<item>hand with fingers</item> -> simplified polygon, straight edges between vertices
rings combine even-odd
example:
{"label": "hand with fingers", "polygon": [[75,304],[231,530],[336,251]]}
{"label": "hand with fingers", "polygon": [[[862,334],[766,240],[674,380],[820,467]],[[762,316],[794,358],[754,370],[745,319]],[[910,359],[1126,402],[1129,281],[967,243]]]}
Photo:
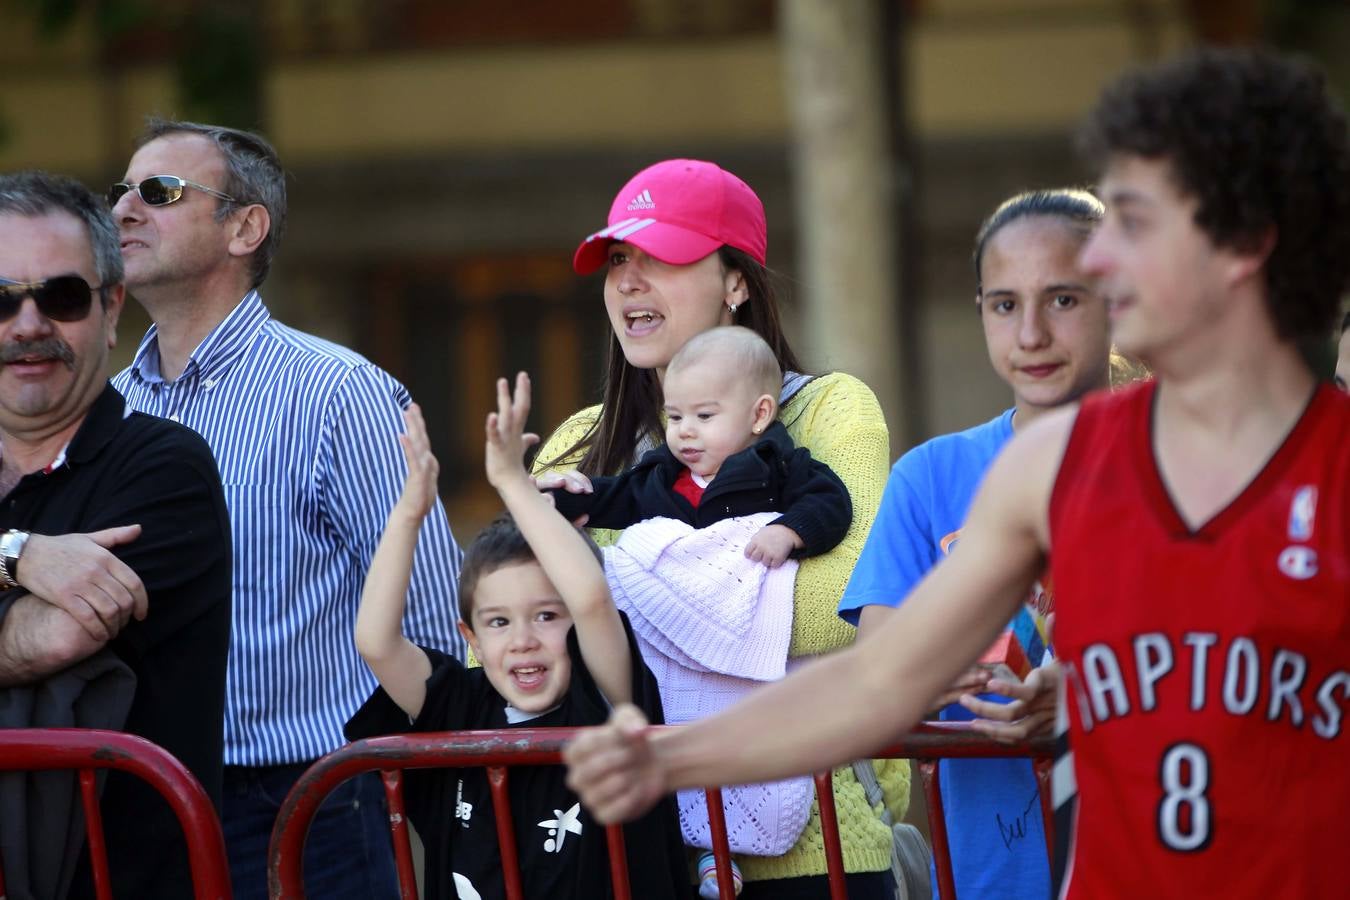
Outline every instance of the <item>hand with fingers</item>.
{"label": "hand with fingers", "polygon": [[759,530],[747,543],[744,554],[747,558],[762,563],[768,568],[772,569],[781,566],[794,550],[803,546],[802,540],[794,530],[787,526],[779,524],[770,524]]}
{"label": "hand with fingers", "polygon": [[927,719],[935,719],[946,706],[960,702],[962,698],[984,691],[991,678],[991,671],[986,666],[972,665],[959,675],[947,689],[931,702]]}
{"label": "hand with fingers", "polygon": [[523,463],[524,452],[540,440],[538,435],[523,431],[531,406],[531,387],[528,375],[521,371],[517,375],[513,391],[505,377],[497,379],[497,410],[488,414],[485,425],[486,438],[485,467],[489,483],[499,490],[517,480],[532,483]]}
{"label": "hand with fingers", "polygon": [[1002,743],[1012,743],[1052,733],[1056,715],[1059,683],[1062,675],[1058,661],[1032,669],[1025,680],[1019,681],[1015,678],[991,678],[982,689],[982,693],[997,694],[1013,699],[1008,703],[983,700],[969,693],[962,696],[958,702],[978,718],[971,723],[974,729]]}
{"label": "hand with fingers", "polygon": [[394,509],[420,522],[434,507],[437,495],[438,462],[431,450],[422,413],[418,404],[412,403],[404,412],[405,432],[398,436],[408,467],[403,490]]}
{"label": "hand with fingers", "polygon": [[609,824],[630,821],[647,811],[668,791],[665,772],[652,744],[652,733],[642,711],[630,704],[620,704],[606,725],[586,730],[564,749],[563,756],[568,769],[567,783],[600,823]]}
{"label": "hand with fingers", "polygon": [[141,527],[137,524],[105,529],[97,532],[60,535],[31,535],[18,562],[17,579],[20,585],[34,595],[69,614],[92,639],[101,643],[112,640],[131,619],[143,620],[148,612],[148,599],[143,583],[134,571],[111,552],[111,548],[132,542],[140,536]]}
{"label": "hand with fingers", "polygon": [[562,472],[553,471],[542,473],[534,477],[535,486],[541,491],[561,489],[573,494],[589,494],[594,492],[593,486],[589,478],[580,471],[573,470]]}

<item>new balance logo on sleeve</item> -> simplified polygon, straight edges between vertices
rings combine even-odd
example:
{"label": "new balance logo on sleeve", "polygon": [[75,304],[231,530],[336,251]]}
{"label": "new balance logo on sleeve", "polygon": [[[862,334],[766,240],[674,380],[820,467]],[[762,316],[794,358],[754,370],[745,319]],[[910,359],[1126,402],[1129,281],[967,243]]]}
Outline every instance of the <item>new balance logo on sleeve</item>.
{"label": "new balance logo on sleeve", "polygon": [[655,205],[648,190],[644,190],[632,199],[626,208],[629,211],[654,209]]}

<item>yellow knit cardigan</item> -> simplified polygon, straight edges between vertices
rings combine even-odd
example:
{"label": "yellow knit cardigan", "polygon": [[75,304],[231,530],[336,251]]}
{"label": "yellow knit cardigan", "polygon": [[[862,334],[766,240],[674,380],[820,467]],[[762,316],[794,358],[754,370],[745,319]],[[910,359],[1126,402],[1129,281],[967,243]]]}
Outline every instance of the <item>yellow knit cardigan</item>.
{"label": "yellow knit cardigan", "polygon": [[[889,438],[881,410],[872,391],[858,379],[841,372],[813,378],[778,412],[795,443],[806,448],[840,477],[850,492],[855,518],[841,543],[828,553],[801,561],[796,578],[790,659],[834,651],[852,642],[857,632],[835,614],[838,604],[876,514],[889,468]],[[885,871],[890,865],[891,831],[868,804],[851,768],[835,769],[832,779],[847,872]],[[796,845],[780,857],[736,857],[747,881],[825,874],[826,866],[818,808],[813,808],[811,817]],[[541,448],[536,461],[553,461],[579,440],[599,417],[599,405],[577,412],[560,425]],[[902,818],[908,805],[910,768],[905,760],[878,760],[875,767],[893,817]],[[592,528],[593,538],[604,547],[617,541],[618,532]]]}

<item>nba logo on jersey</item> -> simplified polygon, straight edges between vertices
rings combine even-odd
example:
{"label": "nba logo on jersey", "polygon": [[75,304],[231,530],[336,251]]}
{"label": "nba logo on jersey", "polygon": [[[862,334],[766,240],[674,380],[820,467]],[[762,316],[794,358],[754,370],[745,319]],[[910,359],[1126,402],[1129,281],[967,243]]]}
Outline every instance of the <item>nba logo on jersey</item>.
{"label": "nba logo on jersey", "polygon": [[[1287,531],[1289,540],[1303,542],[1311,540],[1316,509],[1317,489],[1315,485],[1304,485],[1295,492],[1290,508]],[[1316,575],[1318,570],[1316,550],[1298,543],[1284,548],[1278,559],[1278,566],[1283,574],[1296,580],[1306,580]]]}
{"label": "nba logo on jersey", "polygon": [[1288,538],[1292,541],[1309,541],[1312,536],[1316,509],[1317,489],[1315,485],[1304,485],[1297,490],[1290,505],[1288,528]]}

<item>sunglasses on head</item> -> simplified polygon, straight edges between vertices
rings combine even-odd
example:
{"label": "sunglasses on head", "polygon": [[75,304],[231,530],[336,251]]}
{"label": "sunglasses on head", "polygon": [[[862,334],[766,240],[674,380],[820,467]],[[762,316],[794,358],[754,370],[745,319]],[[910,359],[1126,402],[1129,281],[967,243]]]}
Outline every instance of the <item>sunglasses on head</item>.
{"label": "sunglasses on head", "polygon": [[40,314],[54,321],[73,322],[82,320],[89,314],[93,292],[103,292],[104,286],[92,287],[79,275],[61,275],[37,282],[22,283],[0,278],[0,321],[6,321],[17,315],[25,297],[32,297]]}
{"label": "sunglasses on head", "polygon": [[209,187],[177,176],[167,175],[156,175],[148,177],[137,183],[120,182],[112,185],[107,194],[108,204],[113,207],[126,193],[134,191],[147,206],[162,206],[174,203],[182,198],[185,188],[190,187],[226,201],[239,203],[235,198]]}

